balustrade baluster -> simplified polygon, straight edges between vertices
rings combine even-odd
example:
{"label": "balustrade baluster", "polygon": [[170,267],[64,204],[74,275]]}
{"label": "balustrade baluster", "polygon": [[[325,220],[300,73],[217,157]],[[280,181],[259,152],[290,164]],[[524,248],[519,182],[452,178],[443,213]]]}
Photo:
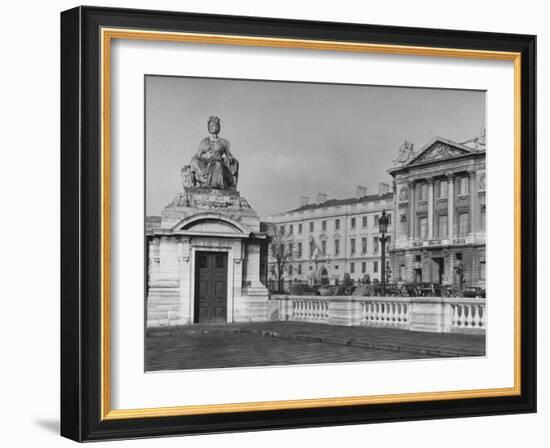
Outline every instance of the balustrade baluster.
{"label": "balustrade baluster", "polygon": [[474,310],[472,306],[468,304],[466,305],[467,311],[467,313],[466,318],[467,316],[466,322],[466,326],[469,328],[473,328],[473,324],[474,318],[473,314]]}
{"label": "balustrade baluster", "polygon": [[479,308],[475,305],[472,306],[473,323],[473,327],[477,329],[480,325],[480,321]]}
{"label": "balustrade baluster", "polygon": [[479,322],[480,328],[486,329],[485,328],[485,307],[481,305],[479,306],[480,324]]}

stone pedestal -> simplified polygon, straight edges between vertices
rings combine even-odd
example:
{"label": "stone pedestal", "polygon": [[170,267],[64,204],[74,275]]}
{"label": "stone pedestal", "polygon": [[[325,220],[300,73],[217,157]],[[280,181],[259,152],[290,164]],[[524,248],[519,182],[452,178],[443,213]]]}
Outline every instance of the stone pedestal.
{"label": "stone pedestal", "polygon": [[186,325],[197,322],[195,301],[197,293],[197,253],[213,252],[225,254],[227,258],[227,290],[226,317],[228,322],[267,321],[268,290],[260,281],[260,249],[267,236],[260,232],[260,222],[257,214],[237,191],[209,189],[188,188],[183,192],[178,194],[162,213],[161,229],[148,233],[149,255],[149,269],[147,299],[147,327]]}

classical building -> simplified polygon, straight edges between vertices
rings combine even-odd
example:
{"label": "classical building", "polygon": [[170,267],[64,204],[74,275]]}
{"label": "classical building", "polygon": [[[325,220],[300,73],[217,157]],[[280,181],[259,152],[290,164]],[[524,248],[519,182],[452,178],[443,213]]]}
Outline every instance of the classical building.
{"label": "classical building", "polygon": [[394,229],[394,244],[390,251],[390,261],[394,281],[419,282],[423,281],[453,285],[458,288],[468,285],[485,287],[486,171],[485,155],[486,157],[485,136],[483,131],[480,137],[461,143],[454,142],[437,136],[415,154],[412,144],[406,142],[400,149],[397,165],[388,171],[394,179],[395,198],[394,209],[395,222]]}
{"label": "classical building", "polygon": [[[355,197],[327,200],[326,194],[318,193],[316,202],[310,203],[307,197],[301,197],[301,204],[298,208],[267,218],[271,226],[271,235],[275,232],[283,238],[289,254],[288,260],[285,264],[283,278],[285,282],[299,282],[341,284],[345,273],[349,274],[354,281],[380,279],[381,265],[381,248],[378,230],[378,218],[385,208],[390,220],[389,230],[393,230],[394,195],[388,184],[381,183],[377,193],[368,195],[366,188],[358,186]],[[268,277],[271,283],[278,280],[276,261],[270,250]],[[386,246],[392,246],[391,236]]]}
{"label": "classical building", "polygon": [[160,223],[153,217],[147,220],[148,229],[146,233],[148,262],[146,320],[147,328],[215,322],[263,321],[267,319],[268,290],[260,280],[261,252],[266,250],[266,233],[260,231],[260,220],[257,214],[237,190],[238,162],[229,151],[229,141],[218,137],[220,129],[219,119],[211,117],[208,123],[210,135],[201,141],[197,153],[181,171],[183,190],[163,209]]}

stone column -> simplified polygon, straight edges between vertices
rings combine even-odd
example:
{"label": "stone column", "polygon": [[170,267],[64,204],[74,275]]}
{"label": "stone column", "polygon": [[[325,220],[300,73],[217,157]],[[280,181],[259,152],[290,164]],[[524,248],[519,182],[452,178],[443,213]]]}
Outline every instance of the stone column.
{"label": "stone column", "polygon": [[416,182],[412,181],[408,183],[409,193],[409,239],[411,240],[415,238],[415,183]]}
{"label": "stone column", "polygon": [[427,209],[428,217],[428,240],[433,240],[433,229],[434,207],[434,181],[433,177],[427,178],[428,188],[428,211]]}
{"label": "stone column", "polygon": [[233,295],[238,297],[242,295],[243,273],[243,251],[244,249],[241,240],[235,240],[232,244],[232,255],[234,266],[233,277],[234,275]]}
{"label": "stone column", "polygon": [[192,279],[190,263],[190,256],[191,252],[190,245],[190,238],[186,237],[177,237],[178,245],[178,261],[179,265],[180,287],[179,297],[181,309],[181,318],[183,324],[188,324],[192,322],[193,318],[193,313],[194,301],[191,297],[192,284]]}
{"label": "stone column", "polygon": [[475,188],[476,172],[474,171],[468,171],[469,177],[469,233],[474,235],[475,231],[475,219],[477,199],[477,193]]}
{"label": "stone column", "polygon": [[448,172],[446,175],[448,183],[447,195],[448,207],[448,217],[447,215],[448,223],[448,239],[451,240],[454,238],[454,173]]}

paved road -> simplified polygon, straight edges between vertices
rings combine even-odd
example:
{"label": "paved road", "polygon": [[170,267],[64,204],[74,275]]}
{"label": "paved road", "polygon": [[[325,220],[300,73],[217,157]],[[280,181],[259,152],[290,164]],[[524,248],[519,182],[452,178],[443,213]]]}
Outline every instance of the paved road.
{"label": "paved road", "polygon": [[329,363],[429,358],[435,356],[425,354],[383,350],[295,339],[263,336],[257,333],[232,333],[210,332],[177,336],[147,337],[146,342],[146,370],[171,370],[231,367]]}

